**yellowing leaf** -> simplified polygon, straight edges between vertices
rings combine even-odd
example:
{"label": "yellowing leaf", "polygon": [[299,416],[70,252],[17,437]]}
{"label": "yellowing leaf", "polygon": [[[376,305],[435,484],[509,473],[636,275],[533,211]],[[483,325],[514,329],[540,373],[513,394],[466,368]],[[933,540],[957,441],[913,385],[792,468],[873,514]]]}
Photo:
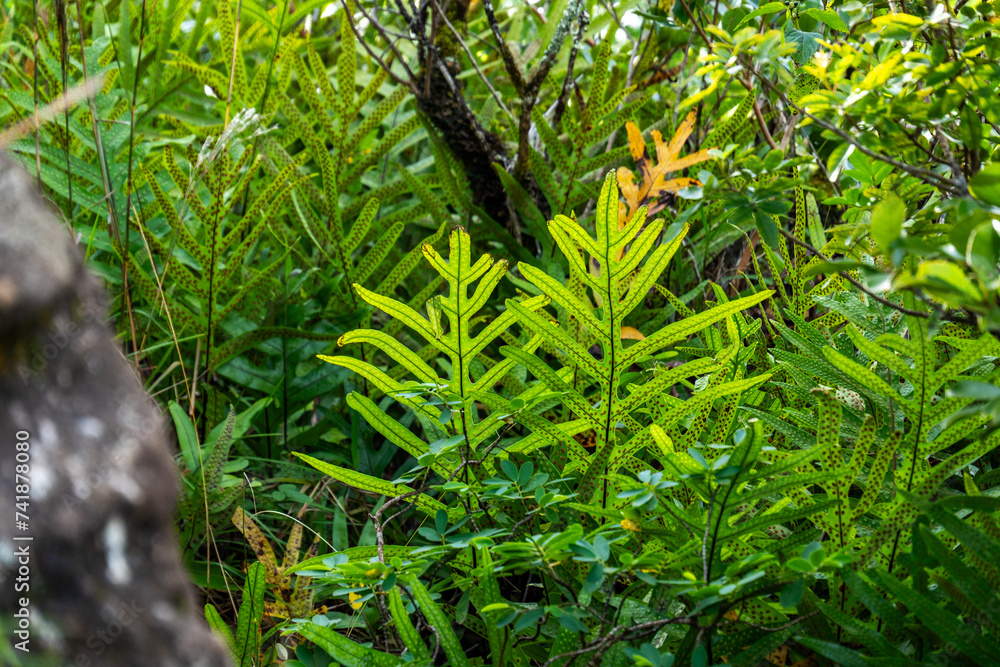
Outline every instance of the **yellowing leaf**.
{"label": "yellowing leaf", "polygon": [[621,328],[621,337],[624,341],[625,339],[634,340],[642,340],[646,338],[641,332],[634,328],[629,326],[625,326]]}
{"label": "yellowing leaf", "polygon": [[912,15],[900,13],[895,13],[873,18],[872,21],[876,26],[883,27],[893,25],[900,25],[908,27],[918,27],[923,25],[923,19]]}
{"label": "yellowing leaf", "polygon": [[264,565],[267,582],[276,585],[280,579],[280,572],[274,552],[269,542],[263,533],[250,516],[246,514],[242,507],[237,506],[232,517],[232,523],[244,536],[257,558]]}
{"label": "yellowing leaf", "polygon": [[[282,564],[278,565],[273,548],[264,534],[254,521],[241,507],[237,506],[232,517],[232,523],[242,533],[265,570],[265,582],[274,589],[275,601],[265,603],[264,612],[268,617],[284,619],[311,615],[318,612],[312,608],[314,590],[307,585],[298,586],[301,580],[297,579],[293,590],[291,574],[286,571],[295,566],[299,561],[303,527],[301,523],[295,522],[287,543]],[[307,558],[315,556],[319,545],[318,533],[306,553]]]}
{"label": "yellowing leaf", "polygon": [[899,52],[894,52],[872,69],[866,76],[860,87],[865,90],[872,90],[880,87],[886,83],[892,76],[905,73],[901,68],[897,69],[903,58]]}
{"label": "yellowing leaf", "polygon": [[621,521],[620,524],[623,529],[632,532],[641,532],[641,525],[637,522],[633,520],[626,518]]}
{"label": "yellowing leaf", "polygon": [[707,149],[684,157],[680,157],[681,149],[693,130],[697,115],[692,111],[679,126],[668,144],[659,132],[654,130],[652,134],[656,153],[655,162],[649,155],[646,144],[638,127],[630,122],[626,123],[630,150],[641,180],[636,185],[633,172],[625,167],[619,168],[617,172],[618,183],[627,204],[626,211],[619,210],[619,225],[622,229],[626,221],[631,219],[640,206],[647,206],[649,216],[666,207],[665,195],[689,186],[700,184],[697,180],[690,178],[680,178],[666,179],[670,174],[711,159]]}

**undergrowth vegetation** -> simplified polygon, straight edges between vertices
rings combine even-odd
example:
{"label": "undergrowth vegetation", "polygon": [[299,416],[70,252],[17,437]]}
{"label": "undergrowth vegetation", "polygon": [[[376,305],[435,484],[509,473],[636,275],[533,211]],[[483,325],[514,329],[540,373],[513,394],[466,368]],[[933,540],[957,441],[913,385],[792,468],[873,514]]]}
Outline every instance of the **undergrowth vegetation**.
{"label": "undergrowth vegetation", "polygon": [[37,2],[0,0],[0,142],[36,179],[111,295],[111,321],[128,359],[175,425],[181,492],[177,536],[209,622],[239,665],[888,665],[1000,665],[1000,369],[1000,90],[998,2],[938,3],[628,1],[394,0]]}

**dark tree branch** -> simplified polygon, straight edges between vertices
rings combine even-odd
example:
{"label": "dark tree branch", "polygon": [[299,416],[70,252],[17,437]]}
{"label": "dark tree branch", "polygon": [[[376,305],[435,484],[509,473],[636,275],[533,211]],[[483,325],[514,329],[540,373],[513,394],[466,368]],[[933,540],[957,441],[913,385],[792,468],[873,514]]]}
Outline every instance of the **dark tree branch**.
{"label": "dark tree branch", "polygon": [[484,0],[483,6],[490,28],[498,47],[507,72],[518,94],[523,96],[523,92],[526,88],[526,83],[522,73],[509,47],[504,39],[502,34],[490,0]]}
{"label": "dark tree branch", "polygon": [[540,90],[551,69],[574,20],[579,24],[588,22],[584,3],[579,0],[568,7],[555,30],[553,40],[548,46],[537,69],[519,93],[521,97],[521,109],[518,132],[518,148],[512,174],[517,181],[522,182],[526,179],[529,166],[530,132],[532,123],[532,111],[537,103]]}
{"label": "dark tree branch", "polygon": [[475,69],[481,80],[487,88],[498,105],[512,121],[514,117],[505,105],[495,89],[480,69],[474,57],[465,41],[448,19],[443,10],[435,0],[431,0],[432,3],[440,17],[461,46]]}

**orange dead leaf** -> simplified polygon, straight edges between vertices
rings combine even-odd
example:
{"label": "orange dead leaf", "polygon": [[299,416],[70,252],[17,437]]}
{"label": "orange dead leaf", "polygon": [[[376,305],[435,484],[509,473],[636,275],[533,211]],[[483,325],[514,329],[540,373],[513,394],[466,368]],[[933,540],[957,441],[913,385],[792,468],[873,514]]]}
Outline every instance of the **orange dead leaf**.
{"label": "orange dead leaf", "polygon": [[698,180],[686,177],[667,179],[670,174],[711,159],[707,148],[682,158],[680,152],[694,128],[697,113],[691,112],[679,126],[669,142],[664,141],[661,133],[657,131],[652,132],[656,153],[655,165],[650,157],[646,144],[638,127],[630,122],[626,123],[630,149],[641,179],[638,184],[634,182],[635,176],[632,171],[625,167],[618,168],[617,175],[620,190],[626,201],[626,206],[620,207],[620,226],[624,225],[641,206],[647,205],[649,214],[657,213],[668,205],[663,196],[692,185],[700,185]]}
{"label": "orange dead leaf", "polygon": [[626,326],[621,328],[621,337],[624,341],[626,339],[635,340],[642,340],[646,338],[640,331],[632,327]]}
{"label": "orange dead leaf", "polygon": [[[258,525],[241,507],[237,506],[231,520],[233,524],[244,536],[259,561],[264,565],[266,582],[272,587],[275,598],[274,602],[265,602],[265,614],[270,617],[283,619],[308,616],[318,612],[312,608],[314,590],[297,577],[293,585],[292,576],[285,571],[299,563],[301,552],[303,527],[301,523],[295,523],[287,542],[282,564],[278,564],[273,547]],[[319,545],[318,533],[304,555],[306,559],[313,557],[317,554]]]}

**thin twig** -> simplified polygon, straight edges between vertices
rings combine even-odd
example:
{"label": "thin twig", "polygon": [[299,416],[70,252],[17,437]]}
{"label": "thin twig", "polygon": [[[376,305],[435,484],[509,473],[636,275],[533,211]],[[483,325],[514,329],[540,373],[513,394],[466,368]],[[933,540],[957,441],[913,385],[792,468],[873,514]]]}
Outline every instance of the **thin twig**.
{"label": "thin twig", "polygon": [[765,139],[769,146],[773,149],[778,149],[778,146],[774,140],[768,128],[759,105],[756,99],[754,99],[752,106],[755,117]]}
{"label": "thin twig", "polygon": [[798,113],[795,113],[789,121],[785,128],[779,147],[783,151],[787,150],[793,133],[798,123],[800,117]]}
{"label": "thin twig", "polygon": [[483,6],[489,26],[497,43],[503,61],[507,72],[517,93],[522,96],[527,86],[522,73],[508,45],[504,39],[502,34],[490,0],[483,0]]}
{"label": "thin twig", "polygon": [[[907,315],[920,318],[928,319],[932,316],[925,312],[917,311],[895,303],[879,295],[865,286],[845,271],[837,271],[838,274],[864,293],[883,305]],[[833,261],[817,249],[808,243],[797,238],[779,226],[778,231],[792,242],[802,247],[823,261],[828,263]],[[948,321],[966,324],[974,324],[969,317],[956,317],[944,313],[941,318]]]}
{"label": "thin twig", "polygon": [[[55,2],[54,6],[60,39],[60,57],[62,88],[64,92],[69,88],[68,77],[69,58],[68,51],[68,17],[65,2]],[[65,150],[66,164],[69,223],[72,234],[75,238],[75,232],[73,226],[73,172],[71,160],[71,151]],[[68,109],[64,113],[64,128],[67,140],[70,136],[70,115]]]}
{"label": "thin twig", "polygon": [[[174,326],[168,302],[165,295],[164,283],[169,265],[169,260],[162,274],[157,273],[155,262],[151,263],[151,268],[156,285],[157,293],[163,307],[167,325],[179,360],[183,359],[176,330]],[[148,257],[153,255],[143,229],[144,225],[140,223],[137,227],[143,242]],[[188,378],[183,363],[180,364],[184,384],[187,389]],[[195,378],[192,377],[189,393],[193,393],[195,389]],[[189,413],[193,423],[195,420],[193,406]]]}
{"label": "thin twig", "polygon": [[689,5],[686,0],[680,0],[683,7],[688,14],[695,28],[704,41],[707,47],[711,49],[712,41],[701,27]]}
{"label": "thin twig", "polygon": [[911,175],[931,183],[953,195],[961,197],[968,196],[968,189],[966,183],[947,179],[931,171],[905,163],[873,150],[869,148],[859,141],[849,132],[812,114],[793,102],[754,67],[747,65],[747,70],[767,88],[778,95],[782,102],[800,114],[808,118],[820,127],[834,133],[862,153],[872,158],[891,165]]}
{"label": "thin twig", "polygon": [[739,622],[750,626],[757,629],[769,632],[775,632],[783,630],[793,626],[819,613],[819,610],[817,610],[796,618],[780,626],[774,627],[769,627],[756,624],[746,620],[739,620]]}
{"label": "thin twig", "polygon": [[[355,36],[366,51],[395,82],[406,87],[416,96],[419,92],[414,83],[416,77],[407,65],[402,55],[384,32],[383,26],[375,19],[367,14],[362,6],[358,5],[357,8],[386,41],[400,63],[406,71],[410,79],[403,79],[392,72],[391,66],[378,56],[359,32],[349,11],[347,0],[342,0],[344,7],[344,17]],[[345,48],[354,48],[354,45],[341,45]]]}

